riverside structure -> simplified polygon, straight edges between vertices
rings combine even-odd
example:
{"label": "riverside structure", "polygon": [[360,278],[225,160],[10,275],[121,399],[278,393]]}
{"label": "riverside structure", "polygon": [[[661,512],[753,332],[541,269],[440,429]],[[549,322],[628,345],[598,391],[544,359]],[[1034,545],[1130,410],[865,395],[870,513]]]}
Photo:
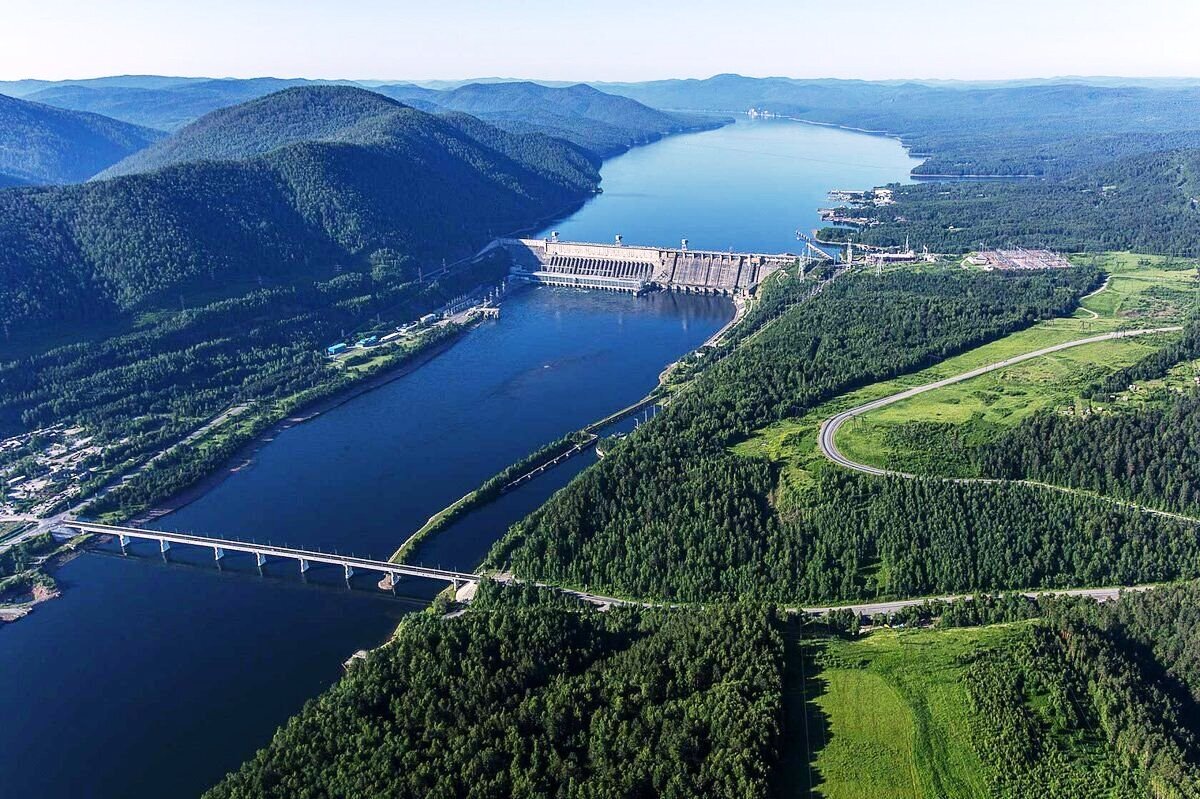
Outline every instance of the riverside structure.
{"label": "riverside structure", "polygon": [[73,521],[62,526],[84,533],[112,536],[118,540],[123,551],[135,539],[155,541],[165,555],[173,544],[188,545],[212,549],[215,561],[221,560],[227,551],[247,553],[253,555],[259,568],[265,566],[268,557],[298,560],[300,572],[305,574],[314,562],[342,567],[347,582],[359,570],[382,573],[391,588],[398,584],[400,575],[450,582],[456,590],[462,585],[480,580],[478,574],[395,563],[332,553],[207,536],[201,536],[139,528]]}
{"label": "riverside structure", "polygon": [[497,242],[513,259],[515,277],[526,281],[556,286],[622,291],[640,294],[650,290],[663,289],[692,293],[747,296],[772,273],[808,258],[787,253],[769,254],[689,250],[685,238],[678,249],[646,246],[625,246],[618,235],[614,244],[562,242],[554,235],[544,239],[501,239]]}
{"label": "riverside structure", "polygon": [[[92,799],[198,794],[253,754],[307,701],[340,677],[348,654],[387,641],[404,615],[418,611],[443,585],[430,580],[406,580],[400,597],[374,588],[347,590],[336,567],[313,569],[301,585],[295,563],[268,564],[274,579],[259,579],[250,555],[231,555],[218,575],[211,550],[177,545],[164,564],[146,541],[147,559],[86,551],[54,572],[70,588],[22,621],[0,630],[0,704],[11,723],[0,727],[0,794],[45,799],[78,799],[81,785]],[[656,385],[664,366],[704,343],[734,315],[732,305],[719,295],[661,291],[634,302],[629,294],[538,289],[516,293],[504,303],[501,323],[484,322],[415,371],[278,434],[229,469],[201,495],[150,525],[216,537],[238,529],[308,550],[339,548],[384,560],[407,531],[539,446],[640,400]],[[604,162],[604,190],[569,217],[549,223],[534,239],[559,229],[564,239],[607,242],[619,230],[629,240],[673,248],[690,231],[691,245],[711,251],[782,252],[796,248],[794,230],[819,226],[816,210],[831,185],[879,185],[902,180],[916,164],[895,140],[777,120],[743,120],[715,131],[667,138]],[[472,573],[502,531],[534,510],[592,461],[584,453],[461,518],[413,552],[412,561]]]}

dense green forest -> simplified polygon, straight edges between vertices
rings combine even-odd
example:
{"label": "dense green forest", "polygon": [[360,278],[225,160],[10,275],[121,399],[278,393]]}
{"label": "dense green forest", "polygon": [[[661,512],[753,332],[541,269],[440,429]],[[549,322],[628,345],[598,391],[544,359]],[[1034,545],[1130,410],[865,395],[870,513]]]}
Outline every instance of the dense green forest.
{"label": "dense green forest", "polygon": [[162,133],[95,114],[66,110],[35,102],[29,102],[0,94],[0,188],[29,184],[59,184],[85,180],[111,165],[162,137]]}
{"label": "dense green forest", "polygon": [[[863,786],[887,784],[895,767],[908,797],[931,778],[945,796],[1078,799],[1086,797],[1190,797],[1200,791],[1200,743],[1195,726],[1200,698],[1199,585],[1193,583],[1131,593],[1107,604],[1080,597],[1011,597],[941,605],[935,629],[838,634],[821,621],[786,616],[768,607],[616,608],[601,613],[565,596],[528,586],[485,583],[469,611],[445,617],[442,608],[407,618],[392,641],[370,654],[324,695],[309,702],[256,756],[210,791],[205,797],[494,796],[787,796],[812,784],[821,797],[863,796]],[[970,771],[967,785],[952,779],[965,768]],[[973,631],[946,628],[1006,623]],[[908,703],[921,722],[904,719]],[[892,623],[913,624],[916,615]]]}
{"label": "dense green forest", "polygon": [[312,701],[251,760],[206,795],[209,799],[244,797],[504,797],[770,797],[768,778],[778,747],[781,642],[767,612],[734,607],[697,613],[621,608],[602,613],[532,588],[507,588],[485,583],[469,612],[451,619],[428,613],[408,617],[391,642],[373,653],[326,694]]}
{"label": "dense green forest", "polygon": [[[470,254],[494,235],[518,228],[583,199],[595,189],[598,177],[592,162],[570,145],[538,135],[514,136],[468,117],[435,117],[361,90],[335,86],[288,90],[256,102],[246,136],[251,139],[303,116],[305,106],[348,106],[340,140],[301,140],[239,162],[188,162],[155,172],[63,188],[0,191],[0,315],[10,332],[20,323],[87,318],[91,322],[149,307],[178,305],[179,294],[221,290],[228,282],[287,281],[319,269],[368,267],[371,260],[397,254],[418,260],[428,273],[447,259]],[[254,149],[221,124],[191,153],[212,155],[223,146],[234,154]],[[281,137],[272,133],[264,146],[271,147]],[[314,126],[296,122],[303,136]]]}
{"label": "dense green forest", "polygon": [[[299,142],[322,142],[369,146],[381,144],[408,148],[410,153],[419,156],[422,139],[432,140],[460,157],[472,155],[461,151],[473,142],[453,142],[454,130],[542,174],[559,177],[570,183],[591,180],[588,165],[599,165],[598,152],[583,153],[569,146],[558,151],[542,142],[543,131],[531,121],[565,90],[544,90],[543,94],[514,98],[510,118],[531,120],[515,135],[505,135],[503,125],[478,124],[491,121],[471,112],[478,103],[434,109],[442,113],[430,114],[371,91],[349,87],[322,86],[293,88],[206,115],[163,141],[135,154],[101,174],[106,177],[143,172],[197,160],[241,160]],[[651,115],[662,115],[626,99],[610,97],[599,104],[631,104]],[[618,118],[628,114],[632,126],[638,118],[634,109],[618,109],[611,112]],[[500,171],[495,165],[475,164],[476,168],[489,168],[494,174]],[[626,134],[627,141],[636,141],[631,132]],[[489,90],[485,96],[497,93],[499,87]],[[448,122],[451,130],[436,126]]]}
{"label": "dense green forest", "polygon": [[1084,392],[1095,403],[1090,414],[1067,415],[1053,411],[1041,412],[988,444],[964,449],[959,455],[981,475],[1015,479],[1024,478],[1083,489],[1155,507],[1200,517],[1200,397],[1193,375],[1181,375],[1182,385],[1135,392],[1142,400],[1131,407],[1111,401],[1117,393],[1165,377],[1174,366],[1200,358],[1200,322],[1190,321],[1181,338],[1129,367],[1114,373]]}
{"label": "dense green forest", "polygon": [[1100,494],[1134,501],[1146,505],[1200,516],[1200,396],[1193,391],[1163,407],[1151,407],[1134,412],[1094,413],[1078,419],[1050,411],[1038,415],[985,446],[976,455],[981,473],[988,476],[1029,479],[1090,490]]}
{"label": "dense green forest", "polygon": [[[983,275],[944,271],[849,276],[837,280],[815,299],[794,307],[699,376],[668,407],[514,529],[489,555],[493,566],[511,566],[518,574],[637,595],[658,595],[694,600],[748,596],[785,600],[912,595],[943,590],[1155,579],[1195,572],[1195,560],[1166,554],[1179,546],[1191,553],[1191,529],[1099,502],[1022,487],[970,486],[862,478],[830,471],[815,490],[791,490],[769,462],[733,454],[728,449],[751,432],[779,419],[795,416],[847,390],[916,369],[1044,318],[1070,312],[1079,296],[1099,282],[1098,273],[1085,269],[1029,275]],[[759,312],[767,315],[809,287],[793,281],[771,287]],[[1163,542],[1161,548],[1141,546],[1147,538]]]}
{"label": "dense green forest", "polygon": [[[969,668],[969,691],[978,711],[992,721],[989,735],[978,737],[987,761],[995,768],[997,794],[1016,797],[1079,797],[1100,795],[1185,797],[1200,794],[1200,730],[1196,725],[1200,687],[1196,610],[1200,589],[1196,583],[1125,595],[1120,601],[1100,604],[1085,600],[1043,600],[1044,621],[1029,628],[1011,648],[982,654]],[[1090,740],[1104,743],[1122,771],[1075,768],[1071,773],[1089,776],[1084,785],[1063,785],[1064,763],[1071,750]],[[1074,740],[1062,734],[1074,730]]]}
{"label": "dense green forest", "polygon": [[1054,407],[1035,414],[1016,425],[993,430],[967,422],[908,421],[887,430],[888,467],[925,476],[981,477],[1034,481],[1078,489],[1155,508],[1200,517],[1200,428],[1200,399],[1191,362],[1200,357],[1200,324],[1192,320],[1186,325],[1183,336],[1128,367],[1121,369],[1082,389],[1083,398],[1068,409]]}
{"label": "dense green forest", "polygon": [[[900,245],[906,240],[937,252],[960,252],[1009,246],[1046,247],[1070,252],[1121,250],[1192,256],[1200,253],[1200,149],[1186,149],[1134,156],[1053,179],[922,183],[895,187],[895,204],[862,211],[881,223],[855,234],[855,239],[867,244]],[[827,228],[822,237],[840,235]]]}

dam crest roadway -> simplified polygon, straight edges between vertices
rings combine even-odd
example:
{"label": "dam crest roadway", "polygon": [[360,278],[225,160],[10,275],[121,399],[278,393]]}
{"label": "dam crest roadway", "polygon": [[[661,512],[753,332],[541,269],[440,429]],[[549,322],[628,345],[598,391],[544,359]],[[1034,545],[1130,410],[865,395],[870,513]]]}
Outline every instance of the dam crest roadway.
{"label": "dam crest roadway", "polygon": [[831,260],[832,256],[808,242],[804,255],[726,252],[689,249],[685,238],[679,248],[625,245],[619,235],[612,244],[561,241],[554,235],[543,239],[504,238],[495,240],[487,249],[501,247],[513,261],[512,277],[530,282],[553,286],[623,291],[639,294],[660,289],[690,293],[747,296],[763,281],[778,270],[795,264]]}

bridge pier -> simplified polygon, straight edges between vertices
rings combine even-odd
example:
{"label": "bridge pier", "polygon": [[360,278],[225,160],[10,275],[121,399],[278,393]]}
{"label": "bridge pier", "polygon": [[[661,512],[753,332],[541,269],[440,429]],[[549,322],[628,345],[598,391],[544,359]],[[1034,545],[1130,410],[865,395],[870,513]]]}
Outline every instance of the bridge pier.
{"label": "bridge pier", "polygon": [[380,588],[394,587],[405,577],[410,576],[451,583],[456,590],[479,579],[478,575],[441,569],[398,564],[388,561],[382,561],[239,540],[130,527],[120,527],[98,523],[74,522],[63,526],[77,529],[82,533],[107,536],[119,543],[123,552],[135,540],[157,541],[164,560],[175,545],[193,546],[211,551],[218,570],[229,552],[252,554],[261,574],[269,557],[298,561],[302,578],[314,563],[342,566],[348,584],[358,569],[381,574]]}

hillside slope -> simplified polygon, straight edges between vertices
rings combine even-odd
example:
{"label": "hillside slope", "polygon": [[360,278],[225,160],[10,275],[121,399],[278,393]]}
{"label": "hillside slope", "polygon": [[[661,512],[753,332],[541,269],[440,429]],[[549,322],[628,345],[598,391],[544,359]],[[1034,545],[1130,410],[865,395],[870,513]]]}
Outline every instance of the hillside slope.
{"label": "hillside slope", "polygon": [[298,79],[256,78],[252,79],[206,79],[122,81],[112,82],[88,81],[48,86],[26,95],[28,99],[67,109],[100,113],[135,124],[172,132],[208,113],[293,87],[323,83]]}
{"label": "hillside slope", "polygon": [[[867,244],[898,245],[907,240],[938,252],[968,252],[980,248],[1016,245],[1072,251],[1130,250],[1195,257],[1200,251],[1200,147],[1131,156],[1066,175],[1058,179],[919,183],[897,187],[894,204],[861,210],[879,223],[858,232],[858,239]],[[827,229],[822,236],[845,235]]]}
{"label": "hillside slope", "polygon": [[1121,157],[1174,148],[1200,146],[1200,126],[1195,122],[1200,106],[1200,89],[1186,86],[1177,88],[1106,87],[1071,83],[1053,83],[1023,86],[978,86],[969,84],[950,88],[911,83],[881,83],[846,80],[799,80],[787,78],[754,78],[726,74],[703,80],[671,80],[632,84],[597,84],[602,90],[623,95],[657,108],[682,108],[734,112],[754,107],[817,122],[856,127],[896,135],[930,160],[913,171],[918,174],[1032,174],[1053,176]]}
{"label": "hillside slope", "polygon": [[[400,253],[436,266],[445,258],[469,254],[489,238],[579,201],[595,189],[599,177],[590,161],[570,146],[543,136],[514,136],[464,116],[431,116],[362,90],[343,87],[307,87],[289,90],[204,120],[154,151],[165,169],[60,189],[0,192],[0,316],[11,322],[35,322],[111,315],[153,306],[159,297],[258,276],[284,280],[295,271],[322,265],[363,266],[372,253]],[[192,158],[241,160],[197,161]]]}
{"label": "hillside slope", "polygon": [[567,140],[603,157],[615,155],[636,145],[651,142],[671,133],[712,128],[724,123],[721,118],[659,111],[629,98],[606,93],[584,84],[562,87],[550,87],[530,82],[471,83],[449,91],[436,91],[410,85],[383,86],[378,92],[408,102],[468,113],[505,129],[516,132],[541,132]]}
{"label": "hillside slope", "polygon": [[94,114],[74,112],[0,95],[0,188],[7,185],[71,183],[84,180],[161,137],[161,133]]}

